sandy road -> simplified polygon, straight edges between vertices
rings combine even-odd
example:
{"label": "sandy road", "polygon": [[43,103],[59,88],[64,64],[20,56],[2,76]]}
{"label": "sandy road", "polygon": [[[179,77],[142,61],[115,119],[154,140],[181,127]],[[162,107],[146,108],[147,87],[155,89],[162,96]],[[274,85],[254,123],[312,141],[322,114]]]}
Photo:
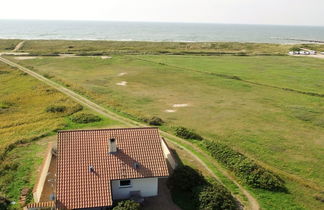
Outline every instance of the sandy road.
{"label": "sandy road", "polygon": [[[9,60],[2,57],[0,57],[0,61],[1,61],[26,73],[41,81],[54,88],[73,99],[77,102],[102,115],[109,118],[120,122],[128,126],[133,127],[139,126],[145,127],[148,125],[141,123],[137,122],[127,118],[121,116],[103,107],[89,100],[83,96],[53,81],[48,79],[37,73],[31,70]],[[178,146],[187,152],[205,168],[212,176],[218,180],[221,180],[217,176],[205,162],[187,148],[188,147],[193,148],[197,152],[202,155],[220,172],[226,177],[234,183],[241,191],[243,195],[247,198],[248,202],[248,206],[245,206],[245,209],[259,210],[260,208],[258,201],[245,189],[225,170],[213,159],[199,148],[196,146],[180,138],[166,132],[160,131],[161,135],[165,137],[167,141],[170,141]]]}
{"label": "sandy road", "polygon": [[22,41],[18,43],[13,50],[13,52],[15,52],[21,49],[23,46],[25,42],[26,41]]}

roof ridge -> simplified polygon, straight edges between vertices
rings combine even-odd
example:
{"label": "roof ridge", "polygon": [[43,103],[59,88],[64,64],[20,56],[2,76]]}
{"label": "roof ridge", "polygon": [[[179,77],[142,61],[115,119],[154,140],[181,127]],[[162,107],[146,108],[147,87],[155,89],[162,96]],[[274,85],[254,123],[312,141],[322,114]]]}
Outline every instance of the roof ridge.
{"label": "roof ridge", "polygon": [[124,128],[111,128],[95,129],[82,129],[66,130],[59,130],[58,133],[76,132],[80,132],[80,131],[84,132],[91,131],[101,131],[118,130],[132,130],[149,129],[157,129],[158,131],[158,127],[153,126],[151,127],[152,126],[149,126],[145,127],[140,127]]}

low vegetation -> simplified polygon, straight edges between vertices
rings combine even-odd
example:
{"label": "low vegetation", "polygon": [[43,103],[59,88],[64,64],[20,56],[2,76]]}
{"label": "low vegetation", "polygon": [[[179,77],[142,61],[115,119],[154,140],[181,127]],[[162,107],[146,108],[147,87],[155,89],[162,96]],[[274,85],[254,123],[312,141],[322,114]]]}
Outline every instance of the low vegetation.
{"label": "low vegetation", "polygon": [[284,192],[288,190],[285,186],[285,182],[279,177],[272,172],[264,168],[248,158],[242,154],[219,142],[205,141],[206,149],[210,152],[211,156],[212,156],[222,163],[229,169],[234,172],[236,176],[240,178],[247,184],[253,187],[258,188],[264,189],[272,191],[282,191]]}
{"label": "low vegetation", "polygon": [[[223,42],[198,42],[194,43],[184,42],[143,42],[139,41],[135,42],[107,41],[84,41],[58,40],[54,41],[48,40],[30,40],[26,41],[22,50],[26,52],[29,52],[34,55],[57,55],[61,53],[71,53],[83,56],[99,56],[107,54],[168,54],[183,55],[187,54],[202,55],[285,55],[291,47],[291,45],[270,44],[256,43]],[[310,48],[314,48],[319,49],[322,45],[310,44]],[[302,45],[295,45],[296,47],[300,47]]]}
{"label": "low vegetation", "polygon": [[197,209],[202,210],[217,210],[221,209],[232,210],[237,209],[236,204],[235,206],[235,201],[230,192],[223,186],[215,182],[215,183],[204,186],[197,190],[195,197],[196,199],[196,203]]}
{"label": "low vegetation", "polygon": [[201,173],[192,168],[188,166],[180,166],[174,170],[173,174],[169,177],[168,181],[168,185],[171,191],[171,194],[174,201],[179,207],[185,210],[193,210],[197,209],[201,210],[208,209],[214,210],[227,209],[225,210],[237,209],[236,205],[235,200],[229,191],[223,186],[214,181],[208,182],[201,174]]}
{"label": "low vegetation", "polygon": [[118,202],[117,206],[112,209],[114,210],[141,210],[141,208],[140,204],[135,202],[131,200],[124,200],[126,201],[122,201]]}
{"label": "low vegetation", "polygon": [[196,133],[192,130],[188,129],[184,127],[177,127],[175,130],[175,134],[179,137],[186,139],[203,140],[203,136],[202,138],[199,134]]}
{"label": "low vegetation", "polygon": [[15,47],[21,40],[11,39],[7,40],[3,39],[0,39],[0,51],[10,51],[14,49]]}
{"label": "low vegetation", "polygon": [[71,116],[72,123],[73,122],[83,124],[91,123],[94,122],[98,122],[102,120],[99,116],[89,113],[78,113]]}
{"label": "low vegetation", "polygon": [[50,112],[54,113],[67,111],[66,110],[66,106],[63,106],[54,105],[50,106],[46,108],[46,112]]}
{"label": "low vegetation", "polygon": [[150,124],[149,125],[157,126],[159,126],[163,125],[164,122],[161,118],[157,117],[153,117],[150,119],[146,121]]}

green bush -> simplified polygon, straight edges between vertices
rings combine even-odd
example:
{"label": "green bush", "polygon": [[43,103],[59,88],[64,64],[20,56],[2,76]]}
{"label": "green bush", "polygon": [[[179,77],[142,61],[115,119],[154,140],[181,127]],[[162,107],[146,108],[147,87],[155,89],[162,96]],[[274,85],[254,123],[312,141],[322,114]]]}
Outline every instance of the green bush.
{"label": "green bush", "polygon": [[62,113],[62,112],[66,111],[67,107],[66,109],[66,106],[60,105],[50,105],[52,106],[48,106],[46,109],[46,112],[57,113]]}
{"label": "green bush", "polygon": [[298,47],[293,47],[289,49],[291,50],[289,51],[300,51],[302,49]]}
{"label": "green bush", "polygon": [[93,114],[87,113],[77,113],[79,114],[75,114],[71,116],[71,118],[72,122],[84,124],[93,122],[97,122],[103,120],[100,117]]}
{"label": "green bush", "polygon": [[199,189],[196,193],[195,198],[197,209],[202,210],[222,210],[220,209],[228,210],[232,210],[236,209],[236,205],[235,200],[231,194],[226,188],[219,184],[214,183],[216,184],[211,184],[203,187]]}
{"label": "green bush", "polygon": [[126,201],[122,201],[118,202],[117,206],[112,209],[114,210],[140,210],[141,208],[140,204],[135,202],[131,200],[124,200]]}
{"label": "green bush", "polygon": [[199,140],[203,140],[203,139],[200,135],[196,133],[192,130],[190,130],[184,127],[177,127],[175,130],[175,132],[176,136],[186,139],[192,139]]}
{"label": "green bush", "polygon": [[10,201],[5,197],[1,194],[0,195],[0,209],[8,209],[10,204]]}
{"label": "green bush", "polygon": [[171,190],[182,191],[193,191],[193,189],[197,186],[203,185],[207,183],[206,182],[204,178],[201,174],[201,173],[188,166],[178,166],[180,167],[176,168],[168,180],[168,186]]}
{"label": "green bush", "polygon": [[239,177],[244,182],[252,187],[264,189],[272,191],[279,191],[286,192],[287,188],[285,187],[285,183],[279,176],[257,164],[257,163],[238,152],[223,144],[217,142],[205,141],[206,148],[214,158],[221,162],[229,169],[235,173],[235,175]]}
{"label": "green bush", "polygon": [[211,182],[206,181],[201,173],[188,166],[180,166],[175,169],[173,173],[169,178],[167,184],[171,191],[172,199],[180,208],[188,210],[203,209],[227,209],[231,210],[236,208],[235,200],[229,191],[215,180],[211,180]]}
{"label": "green bush", "polygon": [[158,117],[153,117],[149,120],[148,121],[149,125],[160,126],[165,122],[160,118]]}

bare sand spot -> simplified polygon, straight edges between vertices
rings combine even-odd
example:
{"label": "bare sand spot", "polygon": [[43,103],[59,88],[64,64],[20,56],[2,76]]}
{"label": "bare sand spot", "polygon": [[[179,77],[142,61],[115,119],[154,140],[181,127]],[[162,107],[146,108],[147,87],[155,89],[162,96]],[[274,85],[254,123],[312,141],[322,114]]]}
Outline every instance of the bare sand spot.
{"label": "bare sand spot", "polygon": [[25,53],[11,52],[5,52],[0,54],[5,55],[12,55],[16,56],[25,55],[29,55],[29,53]]}
{"label": "bare sand spot", "polygon": [[20,57],[15,57],[16,60],[25,60],[36,59],[36,57],[28,56],[22,56]]}
{"label": "bare sand spot", "polygon": [[121,86],[126,86],[127,84],[127,82],[125,81],[123,81],[121,82],[115,84]]}
{"label": "bare sand spot", "polygon": [[101,56],[102,59],[111,59],[113,57],[109,56]]}
{"label": "bare sand spot", "polygon": [[168,109],[164,111],[168,113],[172,113],[176,112],[176,110],[172,110]]}
{"label": "bare sand spot", "polygon": [[127,74],[127,72],[121,72],[123,73],[119,73],[118,76],[123,76]]}
{"label": "bare sand spot", "polygon": [[187,104],[173,104],[173,107],[186,107],[190,105]]}

